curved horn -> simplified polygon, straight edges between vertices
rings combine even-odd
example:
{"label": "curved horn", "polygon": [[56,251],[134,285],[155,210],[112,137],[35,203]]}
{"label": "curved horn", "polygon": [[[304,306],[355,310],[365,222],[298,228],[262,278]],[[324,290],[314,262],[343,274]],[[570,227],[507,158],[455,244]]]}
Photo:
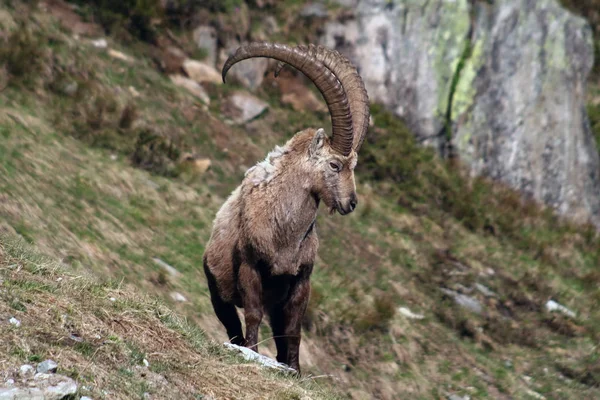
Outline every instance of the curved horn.
{"label": "curved horn", "polygon": [[[322,63],[333,72],[341,83],[347,95],[353,122],[353,149],[358,152],[365,138],[368,128],[370,119],[369,100],[363,81],[355,68],[347,58],[337,51],[329,49],[320,45],[316,46],[311,44],[307,46],[302,45],[295,47],[301,52],[307,54]],[[276,78],[285,65],[279,61],[274,73]]]}
{"label": "curved horn", "polygon": [[241,47],[231,56],[226,61],[222,71],[223,83],[229,69],[236,63],[245,59],[256,57],[265,57],[272,58],[290,65],[304,73],[317,87],[325,99],[330,113],[332,124],[332,138],[331,147],[336,151],[346,156],[350,154],[353,148],[353,122],[346,93],[337,77],[324,65],[307,52],[297,48],[292,48],[287,45],[261,42],[255,42]]}

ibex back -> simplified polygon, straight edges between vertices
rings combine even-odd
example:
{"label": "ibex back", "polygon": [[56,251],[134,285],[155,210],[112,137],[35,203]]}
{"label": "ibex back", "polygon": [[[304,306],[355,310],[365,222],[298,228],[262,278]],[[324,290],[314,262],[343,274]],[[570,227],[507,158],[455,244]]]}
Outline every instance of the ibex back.
{"label": "ibex back", "polygon": [[[293,48],[280,44],[252,43],[238,49],[223,66],[223,80],[231,67],[239,61],[253,57],[270,57],[297,68],[312,80],[326,100],[332,119],[332,138],[328,139],[323,129],[307,129],[299,132],[282,147],[277,146],[264,160],[248,170],[240,186],[236,188],[218,212],[204,257],[204,265],[215,313],[224,326],[232,343],[246,346],[257,351],[258,331],[264,313],[268,313],[277,349],[277,360],[287,364],[299,372],[299,348],[301,337],[301,323],[310,295],[310,278],[318,246],[318,241],[315,224],[319,205],[321,200],[330,211],[345,215],[353,211],[357,204],[354,170],[357,162],[357,154],[366,133],[370,116],[367,94],[360,76],[347,59],[339,53],[319,46],[300,46]],[[244,308],[246,332],[244,336],[235,306]],[[279,64],[277,74],[283,64]]]}

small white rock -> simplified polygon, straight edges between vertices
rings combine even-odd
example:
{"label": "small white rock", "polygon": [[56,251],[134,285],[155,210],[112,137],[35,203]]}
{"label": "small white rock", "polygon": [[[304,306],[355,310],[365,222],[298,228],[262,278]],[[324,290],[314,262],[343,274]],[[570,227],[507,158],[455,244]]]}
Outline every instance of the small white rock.
{"label": "small white rock", "polygon": [[421,314],[416,314],[414,313],[409,309],[405,307],[400,307],[398,310],[401,314],[410,319],[419,319],[417,320],[423,319],[426,317],[425,316]]}
{"label": "small white rock", "polygon": [[129,91],[133,97],[139,97],[140,95],[140,94],[135,87],[131,86],[128,87]]}
{"label": "small white rock", "polygon": [[149,367],[149,361],[148,363],[147,359],[143,359],[143,363],[145,367]]}
{"label": "small white rock", "polygon": [[463,397],[460,396],[455,394],[452,394],[447,397],[448,400],[470,400],[470,396],[467,395]]}
{"label": "small white rock", "polygon": [[15,382],[14,379],[7,379],[5,382],[6,385],[10,387],[11,386],[13,386]]}
{"label": "small white rock", "polygon": [[93,399],[87,396],[83,396],[79,398],[81,399],[79,400],[91,400]]}
{"label": "small white rock", "polygon": [[113,49],[109,49],[108,52],[109,55],[114,58],[117,59],[127,62],[131,62],[133,59],[129,56],[119,51]]}
{"label": "small white rock", "polygon": [[[178,270],[164,261],[156,257],[152,257],[153,262],[162,267],[165,271],[169,273],[169,275],[176,277],[180,275]],[[158,188],[158,184],[157,187],[155,188]]]}
{"label": "small white rock", "polygon": [[177,292],[172,292],[170,295],[173,300],[179,302],[186,302],[187,300],[183,295]]}
{"label": "small white rock", "polygon": [[16,326],[16,327],[20,327],[21,323],[19,320],[13,317],[12,317],[9,319],[9,323]]}
{"label": "small white rock", "polygon": [[102,38],[101,39],[93,40],[91,42],[94,47],[103,49],[108,47],[108,43],[106,39]]}
{"label": "small white rock", "polygon": [[35,373],[35,371],[34,367],[28,364],[25,364],[20,367],[19,372],[22,377],[26,377]]}
{"label": "small white rock", "polygon": [[49,372],[53,373],[57,371],[58,365],[55,361],[48,359],[38,364],[36,369],[38,373],[45,374]]}
{"label": "small white rock", "polygon": [[479,283],[475,283],[475,288],[486,297],[497,297],[496,293],[494,292],[486,286]]}
{"label": "small white rock", "polygon": [[262,365],[266,367],[273,368],[286,372],[295,372],[295,370],[284,364],[270,358],[266,356],[259,354],[248,348],[236,345],[226,342],[224,346],[232,350],[240,352],[245,359],[251,361],[255,361]]}
{"label": "small white rock", "polygon": [[536,399],[541,400],[545,400],[546,398],[546,397],[530,389],[526,389],[526,394]]}
{"label": "small white rock", "polygon": [[553,300],[550,300],[545,304],[547,311],[551,312],[555,311],[559,311],[568,316],[572,318],[575,318],[576,316],[575,312],[560,304]]}
{"label": "small white rock", "polygon": [[115,302],[116,300],[116,298],[112,297],[108,299],[112,302]]}

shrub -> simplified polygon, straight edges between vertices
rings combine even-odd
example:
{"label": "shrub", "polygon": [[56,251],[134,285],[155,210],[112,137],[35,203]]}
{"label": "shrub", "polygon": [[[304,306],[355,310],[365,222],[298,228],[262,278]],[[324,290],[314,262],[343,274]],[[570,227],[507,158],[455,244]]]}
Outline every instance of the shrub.
{"label": "shrub", "polygon": [[10,34],[5,43],[0,44],[0,61],[9,76],[8,80],[8,84],[15,83],[22,83],[28,86],[34,86],[43,72],[44,66],[48,59],[48,53],[46,50],[48,40],[46,36],[38,30],[30,23],[22,21],[18,23],[18,28]]}
{"label": "shrub", "polygon": [[81,0],[74,0],[74,2],[86,7],[87,12],[91,13],[92,18],[101,24],[108,33],[116,33],[122,30],[126,31],[134,37],[147,42],[154,42],[156,39],[156,30],[154,24],[154,20],[160,20],[163,16],[163,8],[160,0],[93,0],[89,1]]}
{"label": "shrub", "polygon": [[180,157],[181,153],[178,145],[171,139],[161,134],[150,128],[143,128],[138,131],[134,149],[130,157],[131,162],[138,167],[166,176],[176,176],[178,173],[176,164]]}
{"label": "shrub", "polygon": [[395,314],[396,304],[392,295],[388,293],[381,293],[383,294],[376,295],[372,305],[358,315],[353,325],[357,333],[362,333],[375,330],[382,331],[387,331],[391,321]]}

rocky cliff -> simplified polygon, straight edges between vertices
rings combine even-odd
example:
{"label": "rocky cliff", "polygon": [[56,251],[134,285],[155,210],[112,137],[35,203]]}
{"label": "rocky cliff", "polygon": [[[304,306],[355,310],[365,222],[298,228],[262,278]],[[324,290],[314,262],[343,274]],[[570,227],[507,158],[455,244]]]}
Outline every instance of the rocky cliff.
{"label": "rocky cliff", "polygon": [[348,55],[358,64],[372,100],[380,102],[406,121],[421,142],[438,148],[442,154],[455,153],[466,163],[474,174],[485,175],[506,183],[524,193],[578,220],[591,219],[600,226],[600,162],[585,110],[585,89],[587,77],[593,65],[592,33],[586,21],[569,13],[554,0],[512,0],[484,1],[450,0],[411,1],[360,0],[356,4],[354,17],[348,20],[329,22],[321,42]]}

